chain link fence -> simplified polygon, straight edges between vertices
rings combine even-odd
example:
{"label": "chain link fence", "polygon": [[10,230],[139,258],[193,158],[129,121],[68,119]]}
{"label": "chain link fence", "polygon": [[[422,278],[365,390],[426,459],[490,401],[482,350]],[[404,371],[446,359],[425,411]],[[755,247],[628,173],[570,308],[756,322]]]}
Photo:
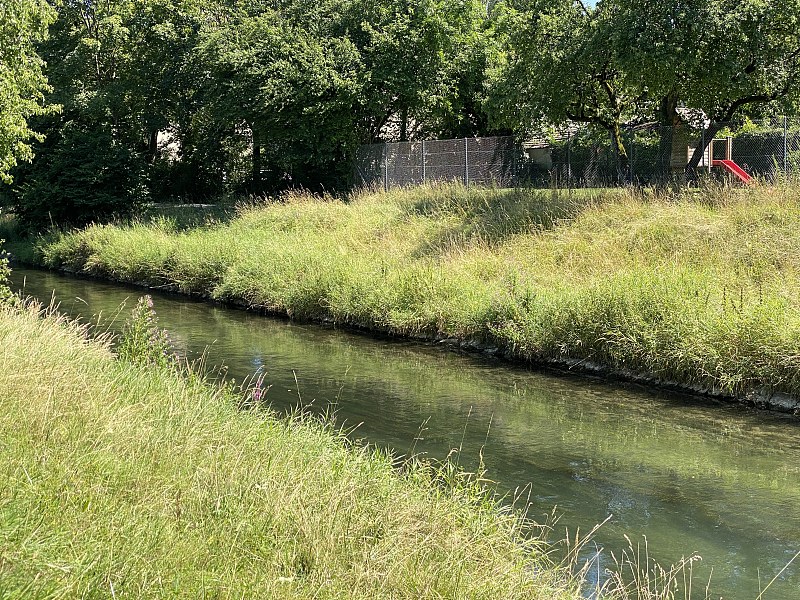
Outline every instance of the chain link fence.
{"label": "chain link fence", "polygon": [[491,185],[508,186],[516,184],[518,173],[516,161],[520,157],[519,146],[511,136],[389,143],[362,146],[357,153],[355,161],[355,180],[357,186],[378,187],[385,189],[401,186],[410,186],[433,182],[459,181],[466,185]]}
{"label": "chain link fence", "polygon": [[362,146],[356,154],[354,178],[357,186],[387,189],[433,182],[458,181],[467,186],[474,185],[572,187],[592,187],[636,184],[643,185],[696,178],[705,174],[716,177],[727,177],[720,160],[734,161],[748,175],[768,180],[787,174],[800,175],[800,118],[778,117],[741,123],[705,123],[705,129],[682,125],[674,128],[645,125],[624,129],[622,137],[623,155],[616,151],[607,134],[586,128],[572,130],[569,134],[520,142],[512,137],[492,137],[391,143]]}

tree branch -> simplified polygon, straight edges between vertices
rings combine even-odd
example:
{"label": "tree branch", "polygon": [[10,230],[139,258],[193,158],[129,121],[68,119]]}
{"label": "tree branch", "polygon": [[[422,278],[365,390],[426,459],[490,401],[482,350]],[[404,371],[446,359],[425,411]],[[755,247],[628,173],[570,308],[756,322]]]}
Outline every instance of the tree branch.
{"label": "tree branch", "polygon": [[586,17],[590,18],[594,17],[582,0],[576,0],[576,3],[579,5],[583,12]]}
{"label": "tree branch", "polygon": [[790,92],[790,82],[788,78],[782,88],[770,94],[754,94],[739,98],[731,102],[727,110],[714,120],[720,122],[730,121],[738,109],[748,104],[755,103],[765,103],[770,102],[785,96]]}

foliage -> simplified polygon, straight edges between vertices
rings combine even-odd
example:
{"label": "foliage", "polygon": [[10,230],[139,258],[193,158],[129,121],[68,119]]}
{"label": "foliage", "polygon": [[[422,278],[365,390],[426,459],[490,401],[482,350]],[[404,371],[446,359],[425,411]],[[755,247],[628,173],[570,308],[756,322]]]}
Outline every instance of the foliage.
{"label": "foliage", "polygon": [[51,28],[49,39],[38,48],[47,63],[47,73],[53,89],[50,98],[64,108],[59,116],[38,119],[36,125],[50,137],[36,148],[38,156],[29,167],[19,169],[11,203],[29,227],[38,229],[52,225],[72,225],[132,212],[141,202],[151,196],[150,175],[158,160],[158,131],[180,121],[182,114],[176,105],[187,108],[184,81],[181,77],[187,47],[180,44],[181,39],[191,40],[192,3],[180,2],[182,10],[169,0],[149,0],[145,3],[122,0],[101,3],[70,1],[57,4],[58,19]]}
{"label": "foliage", "polygon": [[8,280],[10,273],[9,262],[4,250],[2,248],[4,240],[0,239],[0,305],[11,300],[12,294],[8,286]]}
{"label": "foliage", "polygon": [[210,77],[198,95],[204,102],[194,122],[207,133],[196,148],[221,165],[229,165],[228,180],[253,192],[300,186],[316,190],[344,187],[350,176],[350,158],[357,145],[383,137],[408,139],[455,132],[476,133],[487,130],[486,118],[476,99],[486,55],[485,10],[478,1],[428,0],[411,6],[406,2],[373,3],[356,0],[313,4],[298,1],[278,9],[258,4],[247,9],[228,10],[223,20],[203,27],[196,55],[198,69]]}
{"label": "foliage", "polygon": [[[126,34],[118,20],[112,18],[115,5],[111,3],[66,2],[58,6],[58,19],[52,28],[49,40],[39,50],[49,66],[47,74],[53,86],[52,98],[63,106],[62,113],[56,117],[43,119],[38,123],[48,134],[48,140],[37,148],[37,158],[30,166],[18,170],[12,204],[25,226],[38,229],[53,225],[81,224],[117,212],[117,205],[127,200],[118,188],[118,182],[127,179],[128,169],[122,156],[131,152],[121,137],[124,131],[122,120],[123,91],[118,84],[118,74],[125,62],[119,51]],[[112,122],[118,125],[112,130]]]}
{"label": "foliage", "polygon": [[19,161],[29,161],[33,155],[30,141],[42,137],[30,128],[28,120],[32,117],[50,112],[55,108],[46,103],[43,96],[48,87],[43,72],[43,63],[33,48],[36,41],[46,36],[48,27],[55,14],[45,0],[4,0],[0,8],[0,183],[11,183],[9,172]]}
{"label": "foliage", "polygon": [[485,28],[486,10],[482,2],[474,0],[425,0],[411,4],[403,0],[389,0],[383,3],[359,2],[358,6],[362,12],[356,43],[361,50],[364,65],[365,89],[362,99],[368,134],[364,141],[373,141],[383,137],[402,140],[427,137],[457,130],[475,135],[486,129],[485,118],[478,97],[489,41]]}
{"label": "foliage", "polygon": [[[409,140],[508,132],[526,133],[584,123],[611,140],[618,180],[630,179],[629,161],[621,127],[626,124],[663,123],[660,155],[667,155],[672,138],[665,134],[681,122],[680,107],[703,109],[716,125],[738,115],[756,115],[767,107],[797,110],[800,0],[782,3],[720,0],[683,2],[612,0],[597,2],[510,0],[486,4],[478,0],[321,0],[261,0],[245,3],[228,0],[113,0],[101,3],[77,0],[55,3],[56,20],[43,40],[52,11],[40,0],[12,0],[3,10],[23,17],[8,19],[5,36],[19,41],[20,47],[5,46],[4,72],[25,83],[4,86],[28,103],[10,102],[5,120],[19,144],[7,137],[0,147],[16,148],[0,172],[36,151],[38,159],[14,169],[15,187],[4,194],[31,228],[78,224],[136,211],[142,201],[179,197],[198,200],[231,192],[263,195],[289,188],[341,191],[350,183],[352,154],[359,144],[387,140]],[[62,105],[61,115],[41,114],[45,103]],[[50,138],[34,144],[28,127]],[[46,100],[42,96],[45,74],[53,87]],[[33,53],[32,41],[37,39],[40,59]]]}
{"label": "foliage", "polygon": [[117,350],[120,358],[137,365],[159,367],[167,367],[173,364],[174,358],[171,342],[166,331],[158,327],[158,320],[153,305],[152,296],[146,295],[139,299],[124,326]]}
{"label": "foliage", "polygon": [[751,105],[797,97],[800,72],[800,2],[793,0],[782,2],[712,0],[692,0],[685,2],[614,0],[614,28],[610,31],[609,44],[619,50],[627,82],[657,98],[673,93],[688,106],[701,109],[715,122],[727,122]]}
{"label": "foliage", "polygon": [[601,129],[610,135],[622,177],[627,170],[628,155],[622,139],[621,124],[632,117],[641,99],[624,85],[625,74],[614,51],[608,44],[609,30],[615,26],[613,13],[608,2],[601,2],[594,8],[569,0],[550,1],[530,0],[514,0],[499,5],[497,18],[505,37],[505,52],[493,70],[490,100],[496,120],[518,131],[537,130],[550,123],[562,125],[568,122],[586,123]]}
{"label": "foliage", "polygon": [[[40,120],[36,125],[55,138],[77,130],[94,140],[111,139],[118,153],[87,152],[87,171],[112,169],[132,184],[107,189],[118,200],[110,210],[107,199],[93,194],[111,182],[100,180],[88,190],[86,204],[93,219],[133,210],[142,196],[160,199],[176,196],[199,199],[233,190],[260,194],[293,186],[319,190],[346,187],[350,176],[350,156],[358,144],[383,136],[416,137],[458,132],[479,133],[487,130],[487,117],[480,106],[479,95],[488,44],[485,9],[480,1],[430,0],[412,6],[404,1],[371,2],[348,0],[237,3],[187,0],[115,0],[101,4],[74,0],[57,5],[59,19],[52,28],[50,40],[40,47],[53,88],[52,99],[65,107],[61,118]],[[31,204],[47,204],[49,211],[29,207],[30,226],[43,227],[51,221],[35,217],[48,213],[54,222],[82,222],[83,216],[70,219],[48,198],[38,203],[26,189],[38,187],[58,193],[61,186],[80,188],[86,180],[70,178],[71,161],[62,157],[65,147],[54,142],[38,147],[42,160],[21,171],[12,203],[23,211]],[[60,181],[53,181],[52,170],[62,173]]]}
{"label": "foliage", "polygon": [[19,170],[12,205],[22,227],[33,230],[40,230],[55,226],[66,227],[83,225],[90,222],[130,214],[148,198],[144,177],[146,173],[145,166],[140,157],[131,152],[130,148],[116,140],[111,131],[103,127],[84,126],[77,122],[63,123],[59,130],[53,132],[39,151],[38,156],[30,167]]}
{"label": "foliage", "polygon": [[599,9],[591,11],[572,1],[542,2],[535,0],[521,0],[499,5],[497,15],[498,29],[504,33],[505,52],[496,68],[492,99],[497,118],[504,119],[516,128],[534,127],[537,132],[541,124],[581,120],[609,127],[621,117],[613,91],[620,86],[621,74],[606,51],[605,34],[598,20],[602,14]]}
{"label": "foliage", "polygon": [[349,41],[341,38],[317,39],[281,17],[276,11],[253,16],[239,16],[204,33],[198,50],[201,64],[210,77],[203,91],[205,105],[200,117],[228,130],[229,135],[248,136],[251,145],[253,191],[261,192],[262,160],[271,170],[273,190],[287,177],[301,186],[334,185],[337,179],[313,171],[321,166],[336,170],[349,167],[344,159],[357,141],[352,109],[359,89],[356,77],[359,60],[357,51]]}
{"label": "foliage", "polygon": [[490,99],[494,118],[518,130],[550,123],[585,122],[608,131],[619,158],[621,172],[626,172],[628,159],[619,131],[620,123],[656,120],[669,127],[682,122],[677,109],[684,107],[703,110],[712,122],[707,139],[712,139],[719,125],[759,106],[780,101],[786,109],[798,98],[800,2],[777,3],[758,0],[743,2],[689,0],[685,2],[605,0],[594,5],[566,0],[553,3],[534,0],[510,0],[499,5],[496,18],[504,35],[504,52],[493,69]]}

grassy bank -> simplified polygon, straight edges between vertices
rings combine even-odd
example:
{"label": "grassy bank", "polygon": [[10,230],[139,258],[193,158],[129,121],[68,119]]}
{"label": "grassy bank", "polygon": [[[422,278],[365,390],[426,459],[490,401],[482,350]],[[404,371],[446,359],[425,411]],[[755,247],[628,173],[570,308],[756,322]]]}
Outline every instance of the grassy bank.
{"label": "grassy bank", "polygon": [[358,195],[348,203],[293,196],[278,204],[243,208],[231,219],[183,229],[174,218],[118,226],[100,226],[39,239],[12,249],[43,266],[72,269],[117,280],[161,285],[226,301],[237,301],[300,318],[323,319],[401,334],[472,339],[524,359],[585,361],[732,394],[763,390],[800,394],[800,190],[796,187],[711,188],[681,192],[485,190],[446,186]]}
{"label": "grassy bank", "polygon": [[342,436],[309,419],[280,419],[264,411],[240,410],[230,392],[210,388],[196,378],[179,377],[167,367],[140,366],[116,358],[100,343],[87,341],[76,327],[53,317],[42,319],[34,311],[0,308],[0,539],[0,598],[176,597],[255,598],[577,598],[576,584],[546,562],[536,541],[526,538],[519,516],[499,508],[475,486],[449,472],[411,464],[400,474],[382,453],[347,445]]}

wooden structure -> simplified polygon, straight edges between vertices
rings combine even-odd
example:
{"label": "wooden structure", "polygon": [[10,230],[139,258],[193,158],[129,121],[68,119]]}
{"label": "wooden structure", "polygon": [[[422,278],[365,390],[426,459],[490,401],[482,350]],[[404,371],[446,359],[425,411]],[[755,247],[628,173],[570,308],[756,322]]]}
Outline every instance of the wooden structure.
{"label": "wooden structure", "polygon": [[[725,138],[711,140],[707,149],[707,154],[709,158],[708,164],[709,172],[713,166],[722,168],[743,183],[747,183],[751,180],[751,176],[735,162],[732,159],[733,138],[730,135]],[[725,143],[725,148],[724,159],[715,159],[715,155],[714,151],[715,145],[720,143]]]}

